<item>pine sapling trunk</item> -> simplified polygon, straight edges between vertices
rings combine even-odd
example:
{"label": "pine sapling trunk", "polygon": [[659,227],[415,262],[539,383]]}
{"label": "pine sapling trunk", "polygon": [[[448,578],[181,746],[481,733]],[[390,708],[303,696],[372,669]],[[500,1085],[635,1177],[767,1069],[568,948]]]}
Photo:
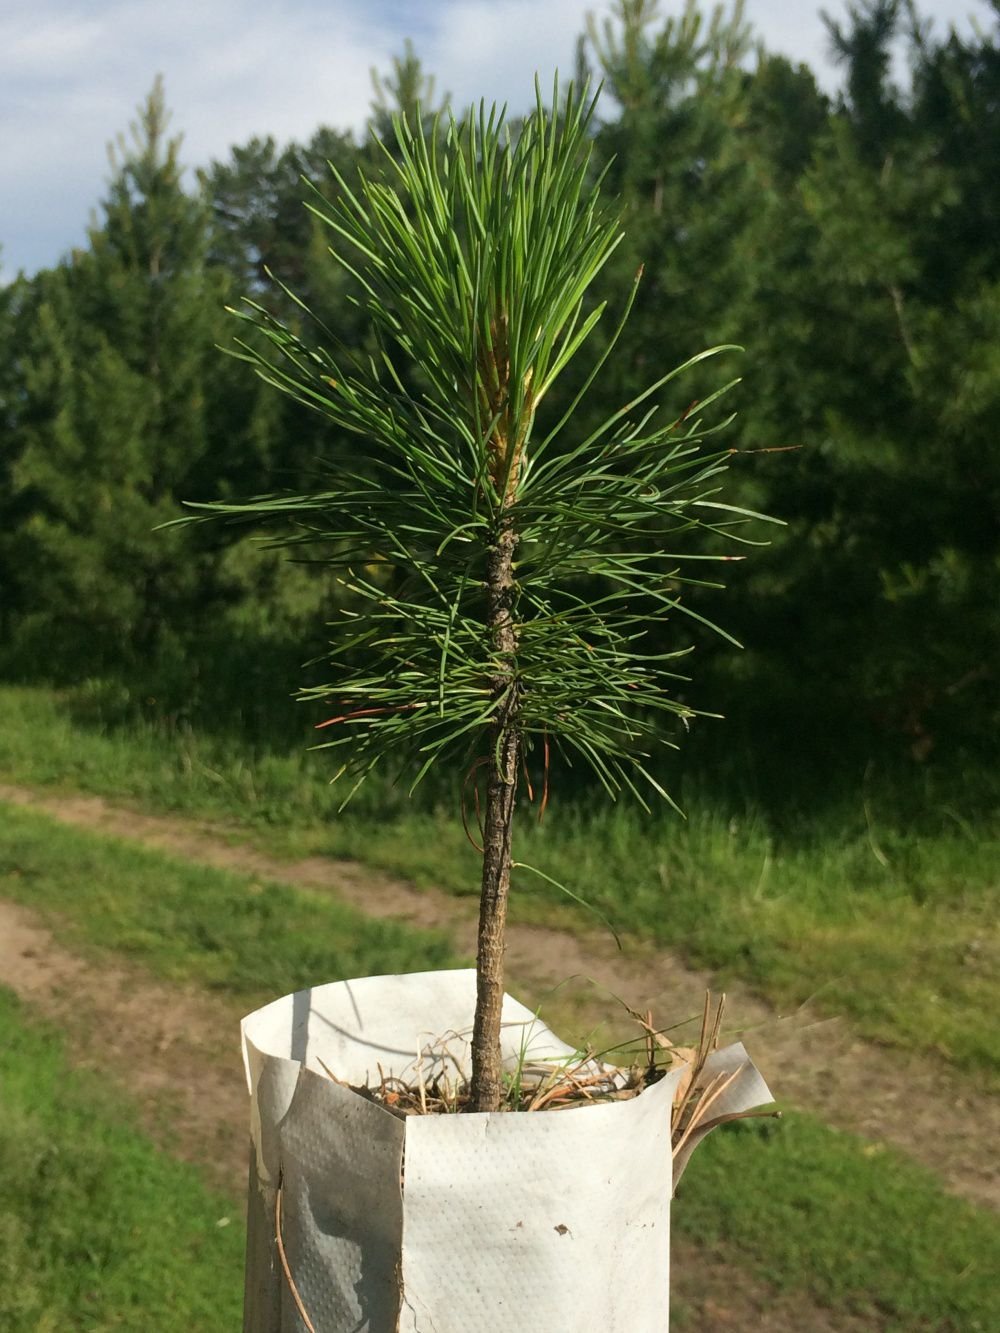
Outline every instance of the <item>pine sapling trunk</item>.
{"label": "pine sapling trunk", "polygon": [[513,617],[514,584],[513,559],[517,541],[512,512],[508,506],[487,563],[487,619],[498,661],[506,664],[490,682],[498,707],[489,735],[488,778],[484,825],[484,848],[477,956],[477,1001],[472,1044],[472,1106],[477,1111],[499,1110],[503,1091],[500,1034],[504,981],[505,931],[512,859],[511,844],[520,748],[519,711],[513,663],[516,646],[516,629]]}

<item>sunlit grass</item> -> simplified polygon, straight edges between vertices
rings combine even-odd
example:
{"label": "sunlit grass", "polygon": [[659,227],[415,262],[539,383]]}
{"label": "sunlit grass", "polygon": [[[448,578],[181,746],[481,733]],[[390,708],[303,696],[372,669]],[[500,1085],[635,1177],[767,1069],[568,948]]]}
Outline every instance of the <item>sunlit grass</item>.
{"label": "sunlit grass", "polygon": [[[177,1166],[153,1150],[133,1128],[126,1097],[66,1068],[57,1045],[0,992],[0,1185],[0,1273],[0,1327],[19,1333],[75,1327],[211,1331],[236,1326],[241,1256],[233,1204],[213,1201],[190,1168]],[[743,1266],[765,1283],[840,1310],[870,1315],[879,1330],[981,1333],[1000,1327],[1000,1219],[948,1196],[929,1173],[884,1148],[826,1128],[810,1118],[790,1113],[783,1121],[720,1129],[699,1151],[681,1185],[674,1210],[674,1230],[727,1263]],[[206,985],[247,1002],[268,999],[303,983],[363,972],[440,966],[449,960],[438,936],[368,923],[325,899],[175,860],[101,835],[64,827],[42,814],[4,807],[0,809],[0,895],[17,898],[43,913],[62,942],[110,957],[127,956],[162,978]],[[230,1217],[233,1227],[216,1228],[219,1218]]]}
{"label": "sunlit grass", "polygon": [[762,1280],[781,1290],[805,1288],[818,1303],[869,1318],[882,1333],[985,1333],[1000,1326],[1000,1220],[944,1193],[931,1175],[890,1150],[829,1129],[808,1116],[790,1115],[777,1124],[772,1121],[733,1126],[712,1135],[696,1154],[677,1194],[672,1223],[675,1233],[724,1253],[729,1249]]}
{"label": "sunlit grass", "polygon": [[244,1232],[241,1208],[207,1190],[196,1169],[159,1153],[139,1131],[119,1088],[103,1086],[95,1075],[69,1069],[54,1034],[32,1022],[7,991],[0,989],[0,1290],[0,1327],[7,1333],[60,1333],[64,1330],[121,1330],[125,1333],[224,1333],[240,1326]]}
{"label": "sunlit grass", "polygon": [[[776,833],[772,821],[744,806],[727,810],[718,801],[692,796],[685,821],[663,806],[649,816],[629,805],[576,804],[555,796],[540,826],[531,807],[521,810],[516,854],[565,884],[623,929],[652,939],[719,973],[722,983],[742,978],[782,1007],[813,998],[820,1009],[849,1016],[861,1034],[944,1059],[1000,1086],[993,1016],[1000,1005],[1000,819],[931,799],[899,813],[897,798],[859,791],[856,800]],[[349,857],[461,895],[478,892],[479,859],[461,831],[458,784],[432,808],[408,804],[399,793],[377,783],[343,814],[337,814],[340,792],[329,786],[324,758],[304,751],[252,753],[231,740],[147,727],[102,727],[74,721],[68,709],[45,690],[0,689],[0,777],[98,794],[225,822],[236,836],[250,836],[282,855],[316,852]],[[515,881],[514,916],[574,923],[590,919],[540,879],[521,872]]]}
{"label": "sunlit grass", "polygon": [[59,939],[75,947],[115,951],[174,981],[189,981],[235,994],[248,1006],[305,986],[355,976],[418,970],[455,964],[448,942],[442,934],[369,918],[325,895],[194,864],[133,844],[122,843],[56,824],[44,815],[0,805],[0,895],[31,907],[49,919]]}

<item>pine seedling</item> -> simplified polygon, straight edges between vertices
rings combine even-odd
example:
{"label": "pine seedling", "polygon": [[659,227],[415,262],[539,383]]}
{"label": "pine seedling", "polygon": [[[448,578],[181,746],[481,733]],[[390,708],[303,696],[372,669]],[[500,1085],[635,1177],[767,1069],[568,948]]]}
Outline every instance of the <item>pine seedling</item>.
{"label": "pine seedling", "polygon": [[[514,810],[526,758],[532,750],[582,758],[609,794],[668,797],[647,760],[666,740],[664,714],[692,715],[672,694],[680,652],[648,647],[651,620],[683,610],[680,560],[711,558],[690,537],[707,529],[730,538],[748,514],[718,501],[718,478],[731,451],[707,443],[724,424],[705,425],[704,412],[729,384],[691,410],[667,411],[672,381],[724,348],[716,347],[667,372],[585,432],[578,413],[619,341],[640,280],[638,274],[608,337],[592,338],[607,311],[587,295],[623,236],[618,213],[603,204],[590,160],[594,104],[585,91],[555,86],[550,112],[537,89],[534,113],[514,129],[494,106],[425,124],[396,119],[396,155],[385,152],[382,174],[338,181],[336,203],[316,196],[309,206],[331,234],[333,257],[355,277],[370,324],[372,354],[344,348],[303,309],[305,332],[294,330],[249,300],[240,314],[256,332],[239,350],[263,378],[357,440],[357,448],[338,452],[319,491],[202,507],[216,514],[284,521],[288,544],[318,542],[354,597],[332,648],[334,680],[301,694],[333,703],[321,744],[338,753],[349,796],[376,765],[391,761],[414,788],[435,764],[486,779],[481,818],[482,875],[471,1105],[482,1112],[498,1109],[504,1091],[499,1039]],[[557,379],[586,350],[591,358],[560,413],[540,412]]]}

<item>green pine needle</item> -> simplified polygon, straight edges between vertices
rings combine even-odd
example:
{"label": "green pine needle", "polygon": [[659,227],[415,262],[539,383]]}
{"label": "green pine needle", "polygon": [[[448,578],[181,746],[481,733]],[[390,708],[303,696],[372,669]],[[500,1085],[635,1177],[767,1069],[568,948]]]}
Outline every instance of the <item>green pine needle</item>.
{"label": "green pine needle", "polygon": [[[627,323],[641,275],[637,275],[612,333],[562,413],[535,439],[535,415],[565,369],[588,349],[606,311],[587,294],[623,236],[619,216],[603,205],[589,162],[594,103],[585,91],[554,86],[551,113],[536,90],[536,111],[515,131],[496,107],[424,124],[396,119],[399,158],[384,151],[381,171],[350,185],[337,174],[334,201],[317,196],[307,205],[330,231],[333,255],[361,286],[377,354],[365,360],[316,323],[316,337],[288,328],[250,300],[239,314],[256,332],[235,351],[267,381],[356,440],[331,459],[322,491],[195,507],[207,517],[273,520],[279,545],[322,544],[323,558],[341,569],[351,600],[335,630],[332,683],[302,693],[331,706],[318,745],[342,752],[343,771],[358,781],[391,755],[415,785],[434,764],[482,751],[482,734],[497,715],[496,679],[508,679],[524,739],[544,736],[587,761],[610,794],[660,786],[646,769],[647,755],[663,745],[661,714],[693,715],[671,692],[682,650],[653,654],[646,645],[649,623],[675,613],[709,623],[684,600],[679,561],[717,559],[689,539],[700,531],[742,541],[732,526],[760,518],[715,499],[729,452],[708,442],[727,422],[703,424],[702,413],[738,381],[729,381],[691,412],[674,385],[701,361],[735,349],[713,348],[666,372],[582,437],[573,427]],[[517,531],[514,653],[500,654],[486,628],[484,581],[488,553],[511,516]]]}

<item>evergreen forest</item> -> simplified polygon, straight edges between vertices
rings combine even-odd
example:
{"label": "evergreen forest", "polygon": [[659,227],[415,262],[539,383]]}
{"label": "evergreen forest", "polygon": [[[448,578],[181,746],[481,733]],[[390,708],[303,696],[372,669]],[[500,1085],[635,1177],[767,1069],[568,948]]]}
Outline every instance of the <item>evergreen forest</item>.
{"label": "evergreen forest", "polygon": [[[744,526],[720,591],[714,573],[678,591],[685,611],[648,626],[652,651],[693,647],[679,691],[698,716],[667,779],[724,784],[765,802],[821,799],[860,785],[871,770],[965,784],[988,772],[1000,715],[1000,520],[1000,18],[967,38],[929,24],[918,2],[853,0],[827,17],[828,39],[840,73],[839,92],[823,92],[813,71],[762,49],[739,4],[714,7],[617,0],[580,34],[577,77],[603,81],[593,162],[623,209],[627,235],[597,281],[609,338],[641,265],[644,270],[631,318],[588,409],[600,420],[669,369],[711,345],[739,345],[672,385],[680,415],[729,378],[731,464],[723,500],[781,520]],[[292,695],[325,675],[335,613],[352,595],[311,547],[296,562],[240,522],[168,526],[190,503],[316,489],[329,457],[364,446],[273,390],[225,350],[241,333],[228,309],[248,297],[294,327],[306,305],[346,345],[365,355],[366,316],[353,277],[330,258],[326,231],[304,204],[314,187],[329,201],[358,168],[376,174],[398,146],[393,116],[431,118],[448,105],[410,45],[375,82],[369,138],[323,125],[303,144],[256,137],[191,175],[159,80],[112,152],[112,171],[84,247],[0,290],[0,671],[9,682],[49,684],[103,717],[235,733],[258,745],[298,746],[318,717]],[[556,421],[579,386],[567,382],[546,409]]]}

